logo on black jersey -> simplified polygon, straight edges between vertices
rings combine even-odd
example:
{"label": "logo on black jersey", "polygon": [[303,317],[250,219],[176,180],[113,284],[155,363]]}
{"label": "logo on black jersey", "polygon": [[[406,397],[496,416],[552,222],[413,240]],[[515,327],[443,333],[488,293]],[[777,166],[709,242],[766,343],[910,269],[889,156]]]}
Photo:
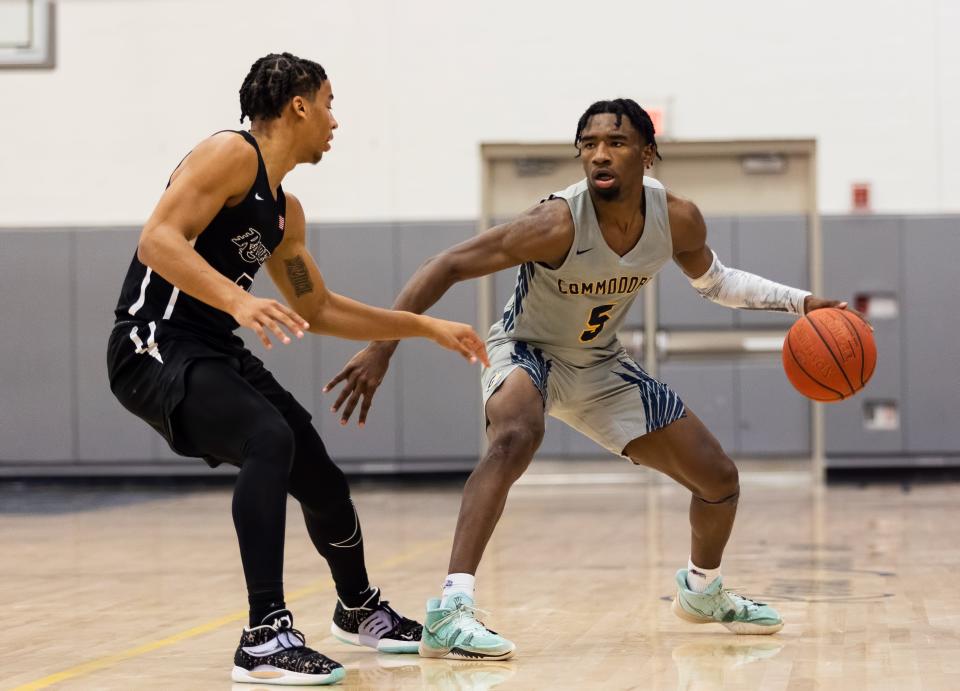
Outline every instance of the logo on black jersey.
{"label": "logo on black jersey", "polygon": [[248,230],[232,239],[233,243],[238,246],[240,256],[245,262],[255,264],[262,265],[271,255],[270,251],[262,244],[260,232],[253,228],[248,228]]}

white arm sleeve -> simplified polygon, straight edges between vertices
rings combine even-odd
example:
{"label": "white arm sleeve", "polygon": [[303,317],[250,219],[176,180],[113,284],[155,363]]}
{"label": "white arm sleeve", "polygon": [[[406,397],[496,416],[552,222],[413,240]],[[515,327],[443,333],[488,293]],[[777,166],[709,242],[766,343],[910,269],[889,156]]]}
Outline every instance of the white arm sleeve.
{"label": "white arm sleeve", "polygon": [[702,276],[688,280],[701,296],[716,303],[733,308],[787,312],[799,315],[804,315],[804,299],[810,292],[783,285],[744,271],[725,267],[714,252],[712,265]]}

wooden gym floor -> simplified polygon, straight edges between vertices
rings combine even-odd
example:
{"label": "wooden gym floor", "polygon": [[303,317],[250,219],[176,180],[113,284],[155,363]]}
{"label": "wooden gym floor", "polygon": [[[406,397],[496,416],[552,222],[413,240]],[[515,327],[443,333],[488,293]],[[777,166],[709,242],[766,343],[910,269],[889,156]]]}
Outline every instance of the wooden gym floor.
{"label": "wooden gym floor", "polygon": [[[340,688],[359,689],[858,689],[960,689],[959,486],[954,484],[839,486],[816,490],[803,472],[743,471],[739,520],[724,564],[727,584],[778,607],[787,622],[781,633],[770,637],[734,636],[717,625],[693,626],[676,619],[669,610],[674,570],[685,565],[688,552],[687,494],[669,482],[618,461],[560,465],[538,461],[514,491],[478,576],[478,605],[491,611],[486,623],[518,643],[518,658],[505,663],[462,663],[385,655],[340,644],[327,634],[335,597],[325,566],[308,541],[295,504],[290,504],[286,558],[287,600],[310,644],[343,663],[349,671]],[[25,487],[0,485],[0,689],[229,689],[233,653],[244,618],[245,599],[230,512],[229,487],[182,490]],[[357,487],[353,493],[362,518],[371,577],[398,610],[420,620],[425,599],[439,592],[459,501],[459,485]],[[272,688],[235,684],[237,691]]]}

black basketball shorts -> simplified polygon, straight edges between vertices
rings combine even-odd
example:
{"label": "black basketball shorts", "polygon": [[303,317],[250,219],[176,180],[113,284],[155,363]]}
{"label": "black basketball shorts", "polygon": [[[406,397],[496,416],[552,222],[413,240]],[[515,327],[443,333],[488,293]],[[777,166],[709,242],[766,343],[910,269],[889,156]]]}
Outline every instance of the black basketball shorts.
{"label": "black basketball shorts", "polygon": [[[121,404],[129,411],[146,422],[166,440],[172,450],[180,455],[198,457],[202,455],[178,438],[174,413],[186,394],[185,380],[190,367],[198,361],[206,359],[224,360],[287,419],[293,416],[309,421],[312,417],[276,380],[260,360],[247,349],[240,338],[232,334],[218,338],[172,326],[168,323],[142,322],[130,320],[116,323],[109,337],[107,353],[108,374],[111,390]],[[216,459],[204,458],[212,466],[220,464]]]}

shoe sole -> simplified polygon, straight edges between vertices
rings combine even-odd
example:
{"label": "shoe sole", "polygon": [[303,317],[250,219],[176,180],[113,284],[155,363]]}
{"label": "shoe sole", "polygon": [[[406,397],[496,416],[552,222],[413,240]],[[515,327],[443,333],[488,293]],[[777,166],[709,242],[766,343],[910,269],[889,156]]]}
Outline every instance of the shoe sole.
{"label": "shoe sole", "polygon": [[427,646],[421,640],[419,648],[419,654],[421,657],[438,659],[451,659],[473,661],[496,661],[507,660],[514,656],[516,648],[513,644],[507,652],[493,654],[481,653],[469,651],[454,647],[449,649],[439,648],[434,648]]}
{"label": "shoe sole", "polygon": [[[375,649],[379,652],[390,654],[414,654],[418,653],[419,641],[405,641],[393,639],[380,639]],[[368,646],[360,642],[359,634],[350,633],[340,628],[335,623],[331,623],[331,634],[337,639],[344,643],[360,647],[366,647],[373,648],[373,646]]]}
{"label": "shoe sole", "polygon": [[704,617],[693,614],[684,609],[680,603],[678,597],[675,597],[672,603],[671,609],[674,614],[681,619],[690,623],[699,624],[717,623],[722,625],[732,632],[742,635],[770,635],[780,631],[783,627],[783,622],[771,625],[765,625],[746,622],[721,622],[709,617]]}
{"label": "shoe sole", "polygon": [[306,674],[283,670],[270,666],[264,666],[258,670],[249,670],[235,665],[232,671],[231,676],[232,681],[242,683],[251,683],[275,685],[303,686],[324,685],[333,684],[345,678],[345,670],[341,667],[334,670],[328,674]]}

